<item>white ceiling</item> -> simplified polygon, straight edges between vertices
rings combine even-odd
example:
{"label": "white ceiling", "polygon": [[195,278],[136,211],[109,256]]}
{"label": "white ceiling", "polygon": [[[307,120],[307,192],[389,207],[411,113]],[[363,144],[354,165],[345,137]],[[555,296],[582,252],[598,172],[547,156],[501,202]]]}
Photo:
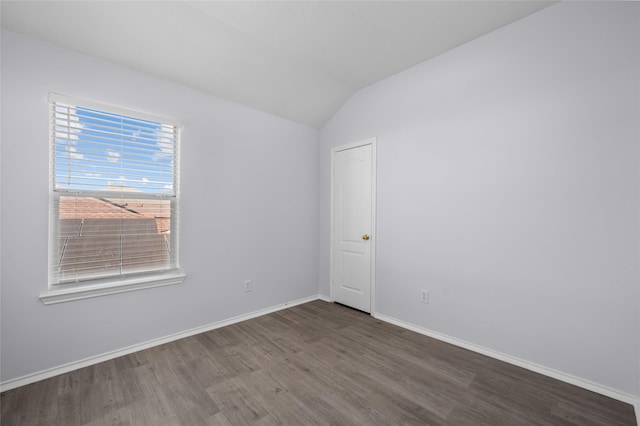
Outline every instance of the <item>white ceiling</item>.
{"label": "white ceiling", "polygon": [[543,1],[264,1],[164,1],[146,2],[124,1],[12,1],[2,0],[2,28],[34,37],[265,111],[298,122],[319,128],[359,89],[539,10],[554,2]]}

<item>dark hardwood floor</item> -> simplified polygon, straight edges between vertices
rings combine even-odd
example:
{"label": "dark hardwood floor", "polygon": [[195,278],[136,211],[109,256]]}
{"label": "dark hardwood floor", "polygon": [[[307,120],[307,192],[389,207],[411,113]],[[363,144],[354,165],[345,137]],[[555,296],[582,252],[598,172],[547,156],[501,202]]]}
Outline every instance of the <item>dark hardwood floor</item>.
{"label": "dark hardwood floor", "polygon": [[636,425],[632,406],[377,320],[367,315],[336,304],[315,301],[278,312],[125,356],[9,391],[0,395],[2,425],[154,425],[327,425],[531,425]]}

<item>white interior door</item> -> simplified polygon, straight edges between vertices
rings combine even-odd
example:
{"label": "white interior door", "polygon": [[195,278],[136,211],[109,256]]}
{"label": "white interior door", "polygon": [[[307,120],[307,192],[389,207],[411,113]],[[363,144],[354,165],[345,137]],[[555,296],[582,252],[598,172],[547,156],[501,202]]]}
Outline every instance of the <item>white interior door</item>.
{"label": "white interior door", "polygon": [[332,230],[332,300],[366,312],[371,312],[373,249],[374,238],[373,231],[374,180],[373,142],[345,149],[338,148],[333,151]]}

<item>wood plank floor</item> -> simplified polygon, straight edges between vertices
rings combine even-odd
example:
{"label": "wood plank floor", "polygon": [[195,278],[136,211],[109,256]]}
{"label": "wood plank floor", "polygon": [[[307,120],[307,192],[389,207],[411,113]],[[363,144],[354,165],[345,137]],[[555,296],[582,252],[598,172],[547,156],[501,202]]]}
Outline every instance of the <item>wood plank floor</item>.
{"label": "wood plank floor", "polygon": [[0,395],[1,425],[135,425],[380,425],[632,425],[636,424],[632,406],[377,320],[367,315],[336,304],[315,301],[233,325],[125,356],[9,391]]}

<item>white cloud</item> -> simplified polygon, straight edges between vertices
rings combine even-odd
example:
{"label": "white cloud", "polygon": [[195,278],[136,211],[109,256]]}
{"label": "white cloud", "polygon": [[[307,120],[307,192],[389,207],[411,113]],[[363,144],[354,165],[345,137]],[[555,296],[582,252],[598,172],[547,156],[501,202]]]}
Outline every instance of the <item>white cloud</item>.
{"label": "white cloud", "polygon": [[173,127],[168,125],[162,125],[160,128],[154,131],[154,136],[156,140],[156,146],[158,147],[159,151],[154,154],[153,158],[155,159],[172,158],[174,155],[174,138],[169,136],[171,131],[173,131]]}
{"label": "white cloud", "polygon": [[118,180],[112,180],[108,181],[108,186],[115,187],[123,187],[126,181],[127,181],[124,176],[120,176],[116,179]]}
{"label": "white cloud", "polygon": [[119,152],[108,150],[106,152],[108,157],[107,160],[114,163],[119,161],[120,156],[121,156]]}
{"label": "white cloud", "polygon": [[72,146],[69,146],[69,157],[73,159],[84,159],[84,155],[82,153],[78,153],[76,148]]}

